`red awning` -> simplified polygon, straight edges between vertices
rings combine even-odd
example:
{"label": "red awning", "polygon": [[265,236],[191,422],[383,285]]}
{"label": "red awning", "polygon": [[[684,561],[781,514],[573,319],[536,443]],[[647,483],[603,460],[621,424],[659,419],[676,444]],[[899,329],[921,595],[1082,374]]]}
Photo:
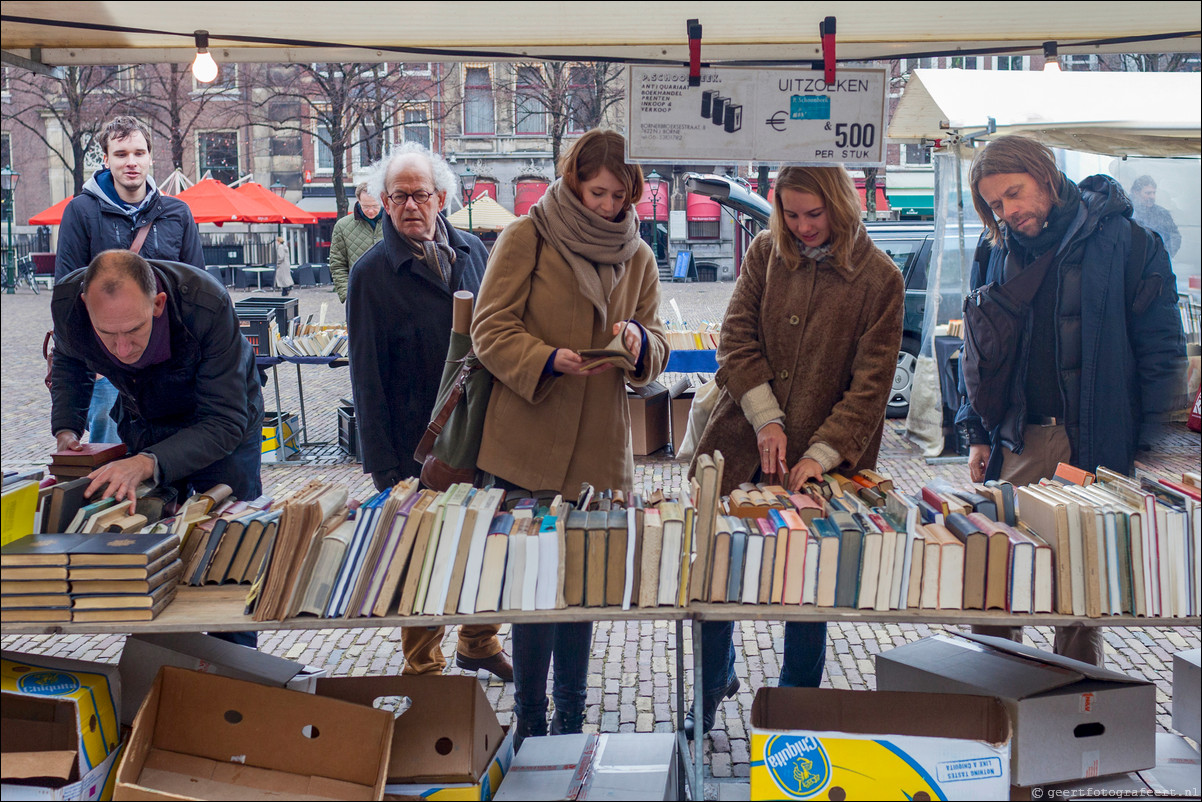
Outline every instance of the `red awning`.
{"label": "red awning", "polygon": [[479,197],[484,196],[488,196],[494,200],[498,200],[497,189],[497,185],[495,181],[477,180],[473,189],[470,200],[474,200]]}
{"label": "red awning", "polygon": [[664,222],[668,220],[670,202],[667,182],[659,182],[658,196],[654,205],[652,199],[653,186],[651,182],[645,182],[642,197],[635,207],[640,220],[649,221],[653,219],[653,212],[656,221]]}
{"label": "red awning", "polygon": [[517,184],[515,188],[515,200],[513,213],[518,216],[526,215],[532,206],[539,201],[549,186],[547,182],[537,181],[524,181]]}
{"label": "red awning", "polygon": [[[885,191],[884,182],[878,177],[876,189],[876,207],[877,211],[886,211],[890,209]],[[862,212],[867,210],[866,199],[865,179],[856,177],[855,182],[860,199]]]}
{"label": "red awning", "polygon": [[283,222],[283,215],[252,197],[240,194],[219,181],[210,178],[202,180],[177,195],[177,199],[184,201],[189,206],[196,223],[216,223],[231,222],[264,223]]}
{"label": "red awning", "polygon": [[[770,178],[768,193],[766,197],[767,200],[771,205],[774,201],[774,183]],[[758,179],[748,179],[752,191],[758,193]]]}
{"label": "red awning", "polygon": [[66,207],[74,197],[68,197],[57,203],[45,210],[29,218],[29,225],[39,226],[46,225],[56,225],[60,224]]}
{"label": "red awning", "polygon": [[317,215],[306,211],[274,193],[257,182],[247,182],[235,188],[235,192],[259,201],[282,215],[284,223],[307,225],[317,223]]}
{"label": "red awning", "polygon": [[686,219],[691,222],[719,221],[721,217],[721,205],[716,201],[706,196],[690,192],[687,197],[687,210]]}

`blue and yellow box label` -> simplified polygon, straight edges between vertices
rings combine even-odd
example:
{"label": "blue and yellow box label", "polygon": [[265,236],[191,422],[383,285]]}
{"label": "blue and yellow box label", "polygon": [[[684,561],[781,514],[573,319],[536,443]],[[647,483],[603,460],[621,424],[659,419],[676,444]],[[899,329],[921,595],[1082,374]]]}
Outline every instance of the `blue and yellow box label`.
{"label": "blue and yellow box label", "polygon": [[444,783],[386,784],[385,789],[386,795],[427,800],[434,802],[490,802],[508,771],[513,759],[512,732],[503,739],[485,772],[477,783]]}

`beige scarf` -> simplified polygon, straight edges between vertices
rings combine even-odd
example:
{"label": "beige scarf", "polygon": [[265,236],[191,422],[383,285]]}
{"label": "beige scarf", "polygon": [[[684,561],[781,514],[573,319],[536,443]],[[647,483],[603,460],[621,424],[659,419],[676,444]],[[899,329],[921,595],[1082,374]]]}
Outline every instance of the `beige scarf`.
{"label": "beige scarf", "polygon": [[639,248],[638,219],[632,206],[618,221],[610,221],[588,210],[580,199],[558,178],[551,185],[542,198],[529,212],[539,234],[564,257],[576,276],[579,290],[596,308],[604,320],[608,320],[607,305],[613,289],[621,279],[626,269],[626,264]]}

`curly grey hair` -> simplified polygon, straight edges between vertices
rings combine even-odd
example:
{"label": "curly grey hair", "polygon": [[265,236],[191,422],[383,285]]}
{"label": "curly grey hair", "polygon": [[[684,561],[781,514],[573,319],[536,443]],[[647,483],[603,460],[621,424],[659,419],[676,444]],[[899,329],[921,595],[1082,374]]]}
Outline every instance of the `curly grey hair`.
{"label": "curly grey hair", "polygon": [[388,175],[401,160],[413,156],[419,156],[427,160],[430,166],[436,191],[447,193],[448,202],[458,198],[458,179],[448,163],[439,155],[431,151],[422,145],[414,142],[403,142],[390,149],[380,160],[371,166],[367,182],[370,192],[378,197],[385,193],[385,187]]}

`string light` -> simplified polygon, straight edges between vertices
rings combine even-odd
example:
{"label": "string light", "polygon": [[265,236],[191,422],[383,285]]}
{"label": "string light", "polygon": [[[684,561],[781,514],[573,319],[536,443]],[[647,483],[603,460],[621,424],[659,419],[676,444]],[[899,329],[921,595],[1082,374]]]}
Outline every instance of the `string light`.
{"label": "string light", "polygon": [[212,83],[218,75],[218,66],[213,57],[208,50],[208,31],[196,31],[194,35],[197,49],[197,54],[192,64],[192,71],[196,80],[201,83]]}
{"label": "string light", "polygon": [[1044,72],[1059,72],[1061,69],[1058,56],[1058,47],[1057,42],[1053,41],[1043,42],[1043,51],[1045,59]]}

